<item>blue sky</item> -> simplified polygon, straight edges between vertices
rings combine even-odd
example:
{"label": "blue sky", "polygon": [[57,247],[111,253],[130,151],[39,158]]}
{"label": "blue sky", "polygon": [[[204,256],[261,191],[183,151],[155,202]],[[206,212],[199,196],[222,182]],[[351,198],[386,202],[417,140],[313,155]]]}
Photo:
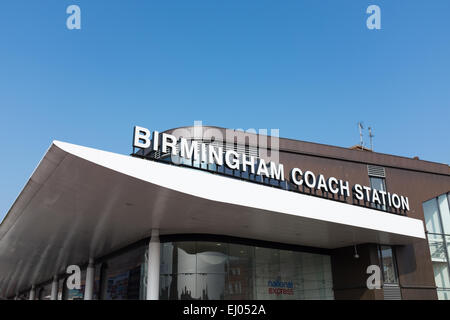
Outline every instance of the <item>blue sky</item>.
{"label": "blue sky", "polygon": [[[240,0],[90,1],[43,0],[39,1],[3,0],[0,6],[0,137],[2,154],[0,164],[0,220],[5,215],[52,141],[60,140],[125,154],[130,153],[133,125],[141,125],[156,131],[190,124],[201,119],[204,124],[235,128],[278,128],[282,137],[348,147],[359,142],[356,122],[361,120],[374,128],[374,151],[446,163],[450,163],[450,25],[448,21],[450,0],[418,1],[301,0],[291,1]],[[367,30],[365,10],[371,3],[381,7],[381,30]],[[66,7],[72,4],[80,5],[82,30],[66,29]]]}

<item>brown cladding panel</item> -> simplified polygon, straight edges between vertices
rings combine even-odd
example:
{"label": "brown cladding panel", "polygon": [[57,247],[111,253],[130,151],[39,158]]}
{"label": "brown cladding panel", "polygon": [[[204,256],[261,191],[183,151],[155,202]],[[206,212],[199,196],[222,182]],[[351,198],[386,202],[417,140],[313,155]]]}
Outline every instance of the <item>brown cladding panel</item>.
{"label": "brown cladding panel", "polygon": [[371,290],[367,288],[366,281],[370,275],[366,273],[367,267],[374,264],[379,265],[379,261],[377,253],[377,245],[373,244],[365,244],[361,245],[357,245],[356,250],[359,256],[358,258],[355,258],[355,248],[352,246],[332,250],[331,257],[333,280],[333,288],[335,296],[335,299],[356,300],[374,299],[379,300],[383,300],[383,289],[379,289]]}
{"label": "brown cladding panel", "polygon": [[[336,289],[334,291],[334,298],[337,300],[382,300],[382,289],[379,290],[368,290],[365,288],[356,288],[354,289],[344,289],[346,290]],[[377,291],[381,291],[380,295],[379,293],[377,295]]]}
{"label": "brown cladding panel", "polygon": [[436,300],[437,298],[437,293],[435,288],[434,287],[432,288],[403,288],[401,289],[402,299],[405,300]]}

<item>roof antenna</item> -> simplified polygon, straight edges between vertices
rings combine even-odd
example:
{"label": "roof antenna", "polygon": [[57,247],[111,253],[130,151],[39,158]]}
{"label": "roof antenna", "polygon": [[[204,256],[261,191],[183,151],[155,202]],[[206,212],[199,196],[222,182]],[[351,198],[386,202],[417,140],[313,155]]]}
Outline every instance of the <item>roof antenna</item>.
{"label": "roof antenna", "polygon": [[375,136],[372,134],[372,128],[370,127],[368,127],[369,134],[370,140],[370,147],[372,152],[373,150],[373,139],[371,139]]}
{"label": "roof antenna", "polygon": [[360,137],[360,143],[361,149],[364,149],[363,142],[363,132],[362,130],[364,129],[363,124],[361,121],[357,123],[359,124],[358,125]]}

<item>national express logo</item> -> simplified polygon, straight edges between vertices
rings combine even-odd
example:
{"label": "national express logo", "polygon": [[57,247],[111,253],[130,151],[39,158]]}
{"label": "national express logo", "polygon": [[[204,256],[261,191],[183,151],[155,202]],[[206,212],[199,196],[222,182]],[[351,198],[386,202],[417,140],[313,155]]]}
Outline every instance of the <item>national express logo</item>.
{"label": "national express logo", "polygon": [[281,281],[281,277],[277,277],[274,281],[269,280],[268,283],[268,292],[269,294],[278,295],[293,295],[294,293],[294,285],[292,281]]}

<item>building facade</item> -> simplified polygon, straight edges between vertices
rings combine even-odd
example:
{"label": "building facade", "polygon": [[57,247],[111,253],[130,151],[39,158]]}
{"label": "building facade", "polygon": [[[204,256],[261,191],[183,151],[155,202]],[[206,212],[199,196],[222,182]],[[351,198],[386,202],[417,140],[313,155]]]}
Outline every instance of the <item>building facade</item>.
{"label": "building facade", "polygon": [[[448,165],[373,152],[362,148],[343,148],[214,127],[183,127],[152,135],[144,128],[136,130],[132,155],[122,155],[55,141],[37,167],[0,226],[0,296],[11,299],[190,299],[195,300],[218,299],[450,299],[450,214],[449,210],[450,170]],[[68,266],[79,266],[81,273],[79,287],[71,288],[66,283],[72,281]],[[374,266],[379,268],[381,284],[373,288],[367,285]]]}

